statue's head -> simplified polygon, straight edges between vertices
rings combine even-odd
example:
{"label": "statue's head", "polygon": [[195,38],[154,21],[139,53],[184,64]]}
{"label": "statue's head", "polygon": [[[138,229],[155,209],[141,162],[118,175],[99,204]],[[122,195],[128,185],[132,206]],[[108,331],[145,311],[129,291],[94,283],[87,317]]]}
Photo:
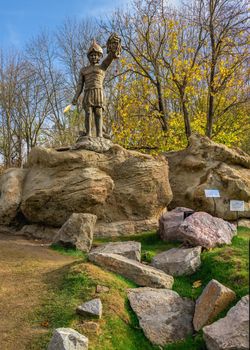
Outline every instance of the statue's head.
{"label": "statue's head", "polygon": [[92,65],[95,65],[99,63],[101,58],[103,57],[103,51],[100,45],[99,46],[95,40],[94,40],[88,51],[87,55],[89,60]]}

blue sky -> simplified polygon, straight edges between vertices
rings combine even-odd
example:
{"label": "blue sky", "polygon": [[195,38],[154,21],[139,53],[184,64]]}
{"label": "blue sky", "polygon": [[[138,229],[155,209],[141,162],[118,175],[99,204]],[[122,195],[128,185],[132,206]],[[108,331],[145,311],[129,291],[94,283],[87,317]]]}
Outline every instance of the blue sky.
{"label": "blue sky", "polygon": [[86,17],[106,15],[119,6],[125,6],[130,0],[0,0],[0,47],[4,48],[13,47],[22,48],[27,40],[38,33],[42,29],[47,28],[52,30],[62,23],[65,17],[71,17],[82,18]]}

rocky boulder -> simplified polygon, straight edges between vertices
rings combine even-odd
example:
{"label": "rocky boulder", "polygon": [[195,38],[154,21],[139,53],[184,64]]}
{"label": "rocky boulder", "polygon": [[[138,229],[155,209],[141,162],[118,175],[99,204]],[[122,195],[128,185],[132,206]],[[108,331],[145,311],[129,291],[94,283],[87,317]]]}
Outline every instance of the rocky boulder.
{"label": "rocky boulder", "polygon": [[96,254],[100,253],[115,254],[121,255],[130,259],[138,261],[141,261],[141,243],[139,242],[131,241],[127,241],[125,242],[112,242],[105,244],[91,250],[91,253]]}
{"label": "rocky boulder", "polygon": [[103,235],[99,224],[110,225],[116,223],[123,223],[123,228],[126,228],[125,222],[132,223],[123,234],[130,233],[130,226],[137,230],[141,224],[147,229],[147,221],[152,229],[152,221],[156,225],[161,212],[170,202],[172,198],[172,194],[168,179],[168,164],[163,156],[155,157],[137,152],[126,150],[117,145],[112,145],[108,151],[96,152],[86,149],[58,151],[52,149],[38,148],[32,148],[27,164],[27,174],[24,185],[21,206],[22,212],[29,222],[59,227],[65,223],[72,213],[90,213],[98,216],[98,234]]}
{"label": "rocky boulder", "polygon": [[139,323],[146,337],[154,344],[163,346],[167,344],[185,339],[189,335],[193,333],[192,320],[194,309],[194,302],[186,298],[182,298],[175,292],[171,290],[165,289],[138,288],[128,290],[128,298],[131,306],[139,319]]}
{"label": "rocky boulder", "polygon": [[55,237],[53,242],[62,245],[66,247],[71,247],[76,248],[82,251],[87,252],[91,249],[93,238],[93,233],[95,224],[97,219],[96,215],[91,214],[74,213],[70,217],[61,228],[58,233]]}
{"label": "rocky boulder", "polygon": [[198,331],[205,325],[211,323],[212,320],[222,311],[234,300],[236,296],[234,292],[217,281],[212,279],[205,288],[199,298],[197,299],[195,307],[195,312],[193,321],[194,329]]}
{"label": "rocky boulder", "polygon": [[20,204],[21,202],[23,186],[24,179],[26,174],[26,170],[14,168],[12,168],[5,171],[0,177],[0,221],[1,225],[8,225],[14,220],[18,213]]}
{"label": "rocky boulder", "polygon": [[164,240],[167,240],[174,241],[179,239],[178,235],[178,231],[179,227],[183,222],[187,215],[192,213],[194,211],[191,209],[182,207],[178,207],[170,211],[165,211],[161,216],[159,220],[159,233],[160,237]]}
{"label": "rocky boulder", "polygon": [[170,183],[173,193],[173,200],[170,205],[170,208],[181,207],[190,207],[195,210],[208,212],[214,215],[214,204],[212,198],[206,198],[204,194],[204,189],[219,189],[222,198],[216,198],[216,211],[215,215],[226,220],[236,220],[236,213],[230,211],[229,200],[234,199],[245,201],[246,207],[245,212],[239,212],[240,217],[250,217],[250,156],[237,148],[229,148],[224,145],[215,143],[208,138],[193,133],[189,140],[189,146],[185,149],[181,151],[169,152],[165,154],[169,162],[170,172]]}
{"label": "rocky boulder", "polygon": [[94,263],[112,272],[119,274],[128,279],[134,282],[140,286],[146,286],[156,288],[167,288],[171,289],[174,282],[173,276],[168,275],[162,271],[134,260],[129,259],[123,256],[115,254],[107,254],[101,253],[97,254],[89,253],[89,260]]}
{"label": "rocky boulder", "polygon": [[229,311],[225,317],[217,321],[210,325],[203,328],[203,334],[206,345],[208,350],[233,350],[231,349],[248,350],[249,348],[249,296],[245,296],[232,308]]}
{"label": "rocky boulder", "polygon": [[194,273],[201,264],[200,253],[201,255],[201,247],[197,247],[193,248],[173,248],[167,251],[163,252],[159,254],[154,257],[151,264],[152,266],[161,270],[173,276],[189,275]]}
{"label": "rocky boulder", "polygon": [[196,212],[190,216],[185,219],[183,223],[179,226],[178,233],[178,239],[183,242],[185,242],[193,246],[201,246],[207,248],[212,248],[219,245],[226,244],[231,244],[232,237],[237,234],[236,226],[225,221],[223,219],[214,217],[207,213],[203,212]]}
{"label": "rocky boulder", "polygon": [[70,328],[59,328],[54,331],[54,332],[51,340],[48,347],[48,350],[88,350],[88,338],[82,335],[76,331]]}

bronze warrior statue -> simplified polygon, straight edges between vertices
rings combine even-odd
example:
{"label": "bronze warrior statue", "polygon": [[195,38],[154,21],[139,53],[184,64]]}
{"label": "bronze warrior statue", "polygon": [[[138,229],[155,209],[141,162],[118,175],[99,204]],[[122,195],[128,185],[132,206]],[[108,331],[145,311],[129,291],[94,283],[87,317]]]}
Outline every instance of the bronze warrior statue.
{"label": "bronze warrior statue", "polygon": [[121,48],[121,40],[117,34],[113,33],[109,38],[107,44],[107,57],[99,64],[100,60],[103,56],[103,50],[94,40],[87,54],[90,64],[90,65],[81,69],[76,92],[72,101],[72,105],[76,105],[78,99],[84,88],[83,107],[85,111],[85,120],[86,136],[92,136],[91,124],[92,116],[94,116],[97,137],[103,137],[103,119],[102,115],[105,108],[105,101],[103,89],[103,83],[106,71],[114,59],[120,58]]}

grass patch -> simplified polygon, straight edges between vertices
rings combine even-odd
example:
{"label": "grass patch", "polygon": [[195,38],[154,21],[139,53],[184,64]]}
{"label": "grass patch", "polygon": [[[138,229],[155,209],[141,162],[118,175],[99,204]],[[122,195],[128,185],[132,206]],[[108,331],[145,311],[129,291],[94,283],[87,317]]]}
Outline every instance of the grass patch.
{"label": "grass patch", "polygon": [[[66,271],[61,271],[61,278],[57,284],[52,285],[49,300],[45,300],[44,306],[37,314],[35,323],[39,325],[46,325],[46,333],[37,338],[30,347],[31,350],[40,350],[46,348],[54,328],[63,327],[72,327],[89,338],[89,350],[155,350],[159,349],[170,350],[205,350],[205,344],[202,338],[202,331],[189,337],[184,341],[168,345],[162,348],[152,345],[145,337],[139,326],[137,318],[131,309],[127,297],[127,288],[136,287],[133,283],[115,274],[107,272],[98,267],[86,262],[86,255],[74,250],[65,251],[62,247],[53,246],[54,249],[62,253],[75,256],[78,260]],[[237,298],[230,306],[234,305],[240,298],[248,293],[249,248],[248,243],[250,229],[238,228],[238,236],[233,238],[232,245],[220,247],[202,253],[202,264],[199,270],[191,276],[176,277],[173,289],[183,296],[195,299],[201,294],[202,290],[211,279],[215,279],[235,291]],[[162,242],[154,232],[149,232],[140,235],[116,238],[111,241],[121,241],[134,240],[142,243],[142,256],[144,260],[149,262],[156,253],[181,245],[178,243]],[[75,310],[76,306],[94,297],[101,297],[103,303],[104,315],[98,323],[99,330],[95,332],[88,330],[82,318],[76,315]],[[108,293],[96,294],[95,289],[97,284],[105,285],[111,289]],[[99,239],[94,242],[95,246],[110,241],[110,239]],[[200,279],[203,285],[198,288],[193,288],[192,283]],[[222,317],[227,313],[227,309],[218,316]]]}
{"label": "grass patch", "polygon": [[76,257],[74,258],[80,258],[86,260],[87,260],[87,254],[77,249],[71,248],[66,248],[58,244],[53,243],[50,247],[51,249],[56,251],[64,255]]}
{"label": "grass patch", "polygon": [[[175,277],[175,281],[173,289],[183,296],[195,299],[200,295],[203,289],[211,279],[216,279],[221,283],[235,291],[238,299],[249,293],[249,273],[248,275],[249,267],[249,238],[250,230],[246,229],[240,229],[237,236],[234,237],[232,241],[232,245],[219,247],[209,251],[204,251],[201,256],[202,263],[200,268],[196,272],[196,273],[190,276],[185,276]],[[202,284],[200,288],[192,288],[192,284],[197,280],[201,280]]]}

